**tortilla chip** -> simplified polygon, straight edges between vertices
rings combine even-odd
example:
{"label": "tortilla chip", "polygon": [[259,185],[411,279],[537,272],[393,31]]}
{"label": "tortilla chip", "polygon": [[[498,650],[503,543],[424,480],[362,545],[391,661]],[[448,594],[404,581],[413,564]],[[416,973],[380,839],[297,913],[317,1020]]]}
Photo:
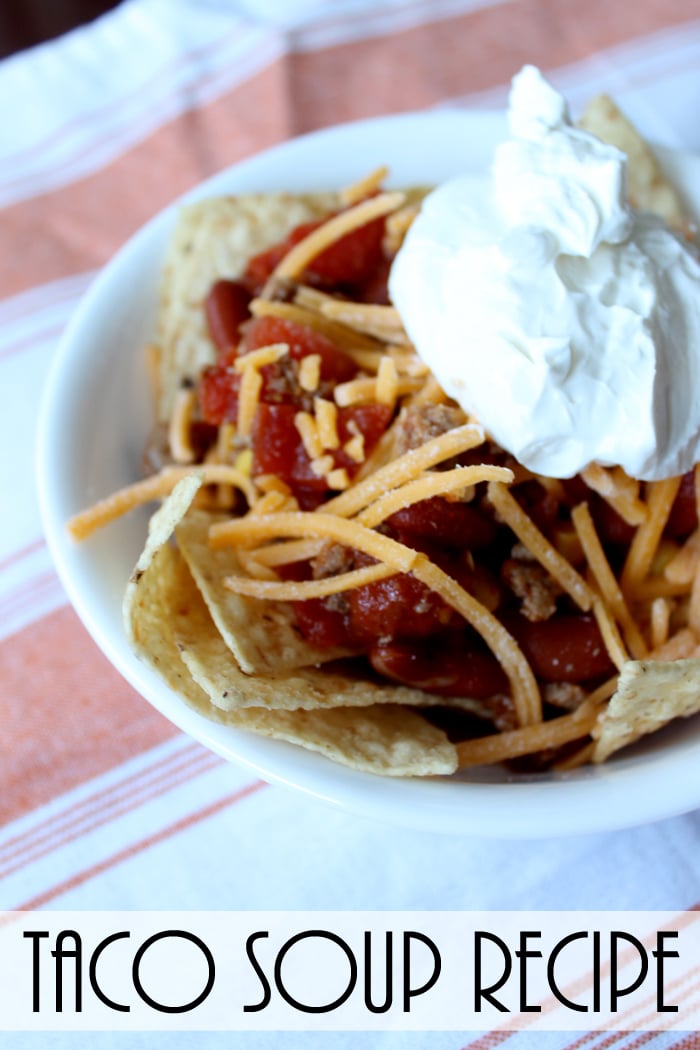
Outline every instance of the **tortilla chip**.
{"label": "tortilla chip", "polygon": [[322,711],[273,712],[256,709],[257,719],[251,719],[247,727],[260,734],[294,743],[356,770],[395,777],[449,775],[457,771],[457,750],[448,740],[446,734],[409,709],[391,705],[375,705],[364,709],[338,708]]}
{"label": "tortilla chip", "polygon": [[[188,625],[190,638],[201,630],[210,643],[216,631],[195,583],[180,552],[168,542],[175,527],[187,511],[201,482],[195,475],[181,482],[152,519],[147,543],[129,582],[124,602],[124,616],[127,633],[139,657],[156,670],[181,697],[205,715],[235,727],[303,746],[353,768],[384,775],[413,776],[452,773],[456,768],[456,751],[443,731],[432,726],[419,715],[397,705],[375,704],[362,709],[339,707],[328,710],[273,710],[253,705],[224,711],[213,705],[207,692],[194,680],[180,656],[183,623]],[[256,696],[259,701],[286,689],[288,698],[299,694],[285,684],[283,675],[271,686],[265,678],[251,678],[243,674],[223,642],[219,645],[227,660],[232,692],[249,704]],[[318,695],[322,690],[321,681],[327,678],[324,671],[316,671]],[[351,696],[353,687],[345,676],[338,676],[340,682]],[[376,687],[379,693],[393,687]]]}
{"label": "tortilla chip", "polygon": [[[190,657],[189,668],[193,666],[195,654],[202,659],[204,689],[192,678],[196,706],[210,717],[234,727],[302,746],[352,768],[383,775],[418,776],[453,773],[457,768],[456,751],[444,732],[403,706],[375,703],[363,708],[344,707],[310,710],[280,710],[286,704],[336,700],[333,690],[340,687],[343,700],[358,701],[367,683],[354,683],[345,676],[328,676],[322,669],[285,677],[244,676],[222,641],[218,653],[223,662],[216,664],[215,629],[205,605],[179,552],[168,547],[168,565],[159,567],[166,621],[160,628],[184,659]],[[209,702],[211,683],[214,675],[228,696],[221,698],[231,705],[226,710]],[[381,692],[392,693],[392,687],[377,687],[373,696],[379,700]],[[194,693],[189,687],[183,695],[192,703]],[[412,693],[417,691],[394,689],[392,695]],[[182,622],[188,624],[184,651]],[[205,635],[199,648],[198,629]],[[202,694],[207,698],[207,707],[202,707]],[[273,701],[280,707],[261,706]]]}
{"label": "tortilla chip", "polygon": [[158,420],[163,423],[169,421],[175,395],[183,383],[196,380],[202,368],[215,360],[215,348],[208,335],[202,305],[213,282],[219,278],[240,276],[250,257],[280,241],[298,224],[321,217],[339,205],[339,196],[333,193],[301,194],[275,193],[210,199],[185,206],[180,212],[165,265],[162,289],[157,341],[160,346]]}
{"label": "tortilla chip", "polygon": [[700,711],[700,659],[682,659],[670,662],[650,661],[631,661],[625,665],[621,673],[617,690],[592,733],[597,738],[592,761],[601,763],[613,753],[644,736],[657,730],[676,718],[690,716]]}
{"label": "tortilla chip", "polygon": [[349,648],[324,649],[311,645],[302,635],[297,625],[292,606],[288,603],[268,601],[236,594],[225,587],[222,581],[228,575],[241,574],[241,568],[234,547],[213,551],[208,544],[208,530],[216,516],[203,511],[192,511],[178,526],[176,532],[177,543],[203,596],[213,620],[225,643],[234,654],[242,670],[247,673],[274,674],[333,660],[351,652]]}
{"label": "tortilla chip", "polygon": [[579,121],[580,126],[603,141],[617,147],[628,156],[628,193],[631,202],[636,208],[657,213],[671,226],[680,230],[688,224],[686,210],[676,189],[666,178],[652,149],[607,94],[599,94],[589,102]]}
{"label": "tortilla chip", "polygon": [[193,680],[181,662],[172,632],[167,626],[172,619],[170,604],[171,594],[164,593],[160,580],[174,574],[174,564],[179,554],[168,542],[177,522],[187,511],[201,483],[199,478],[192,476],[180,482],[150,521],[148,540],[128,583],[123,602],[123,616],[126,633],[138,656],[160,673],[168,685],[199,708],[209,707],[209,697]]}

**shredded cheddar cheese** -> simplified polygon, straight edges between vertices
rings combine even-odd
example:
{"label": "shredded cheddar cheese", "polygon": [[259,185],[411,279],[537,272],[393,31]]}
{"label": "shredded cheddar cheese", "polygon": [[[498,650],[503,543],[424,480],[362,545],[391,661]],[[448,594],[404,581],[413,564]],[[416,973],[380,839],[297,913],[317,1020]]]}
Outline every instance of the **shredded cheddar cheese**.
{"label": "shredded cheddar cheese", "polygon": [[286,601],[298,601],[325,597],[384,579],[395,574],[395,569],[385,563],[378,563],[322,579],[302,581],[274,581],[252,580],[242,576],[230,576],[224,578],[224,586],[237,593],[263,599]]}
{"label": "shredded cheddar cheese", "polygon": [[343,451],[357,464],[361,464],[365,460],[364,436],[361,432],[357,432],[348,440],[343,447]]}
{"label": "shredded cheddar cheese", "polygon": [[322,448],[326,450],[334,450],[339,448],[340,442],[337,427],[338,414],[336,404],[326,399],[317,397],[314,401],[314,410],[318,436]]}
{"label": "shredded cheddar cheese", "polygon": [[278,343],[264,346],[244,354],[236,359],[234,363],[234,367],[236,371],[243,373],[251,369],[259,369],[275,362],[285,355],[289,352],[289,346],[285,343]]}
{"label": "shredded cheddar cheese", "polygon": [[334,461],[332,456],[327,454],[311,460],[311,469],[315,476],[321,478],[327,478],[334,466]]}
{"label": "shredded cheddar cheese", "polygon": [[639,526],[631,543],[623,569],[621,579],[621,590],[628,595],[636,591],[649,571],[664,528],[680,486],[681,478],[672,478],[667,480],[651,483],[647,505],[647,513],[644,520]]}
{"label": "shredded cheddar cheese", "polygon": [[488,481],[499,481],[506,483],[512,480],[512,472],[507,468],[486,464],[465,467],[424,475],[384,494],[373,502],[357,516],[358,522],[369,527],[375,527],[399,510],[403,510],[415,503],[436,495],[445,495],[458,492],[467,486]]}
{"label": "shredded cheddar cheese", "polygon": [[178,466],[165,468],[158,473],[114,492],[71,518],[66,528],[75,540],[83,540],[99,528],[115,520],[136,507],[166,497],[184,477],[194,474],[202,477],[204,484],[228,484],[240,489],[251,504],[256,500],[255,490],[249,478],[234,467],[221,464],[201,464],[194,467]]}
{"label": "shredded cheddar cheese", "polygon": [[299,367],[299,383],[303,390],[309,392],[313,392],[317,390],[320,382],[320,371],[321,359],[319,354],[310,354],[303,358]]}
{"label": "shredded cheddar cheese", "polygon": [[350,484],[350,479],[345,467],[331,469],[327,474],[326,478],[329,488],[335,491],[342,491],[348,488]]}
{"label": "shredded cheddar cheese", "polygon": [[598,707],[590,702],[585,702],[574,712],[549,721],[517,729],[504,731],[498,734],[457,743],[459,766],[464,767],[496,763],[549,748],[556,748],[584,737],[593,729],[598,716]]}
{"label": "shredded cheddar cheese", "polygon": [[663,574],[669,581],[687,585],[691,584],[700,565],[700,530],[696,529],[664,566]]}
{"label": "shredded cheddar cheese", "polygon": [[325,317],[342,323],[385,343],[408,345],[408,338],[404,330],[398,313],[394,307],[377,304],[369,304],[352,302],[326,297],[319,301],[317,307]]}
{"label": "shredded cheddar cheese", "polygon": [[251,433],[263,382],[262,374],[254,367],[244,368],[239,392],[237,426],[237,430],[239,438],[247,438]]}
{"label": "shredded cheddar cheese", "polygon": [[660,661],[667,661],[690,658],[695,655],[698,649],[699,641],[694,631],[689,627],[683,627],[670,636],[663,644],[650,651],[649,658]]}
{"label": "shredded cheddar cheese", "polygon": [[407,232],[419,211],[420,206],[416,203],[409,203],[389,215],[386,222],[385,235],[385,249],[389,255],[393,256],[400,248]]}
{"label": "shredded cheddar cheese", "polygon": [[652,601],[650,609],[650,639],[652,649],[658,649],[668,641],[669,634],[672,605],[668,599],[660,597]]}
{"label": "shredded cheddar cheese", "polygon": [[397,398],[420,391],[423,386],[423,379],[405,376],[399,379],[396,375],[395,366],[390,358],[384,358],[379,367],[376,378],[360,378],[338,384],[334,391],[335,400],[339,407],[345,407],[355,404],[375,401],[393,406]]}
{"label": "shredded cheddar cheese", "polygon": [[572,509],[572,519],[583,550],[600,592],[622,629],[627,643],[633,656],[637,659],[645,658],[648,649],[640,630],[631,614],[625,598],[610,566],[597,533],[587,504],[583,503]]}
{"label": "shredded cheddar cheese", "polygon": [[298,561],[309,561],[318,555],[323,548],[326,541],[322,539],[301,539],[284,541],[256,548],[251,552],[259,562],[272,567],[282,565],[286,565]]}
{"label": "shredded cheddar cheese", "polygon": [[[255,480],[256,488],[262,492],[278,491],[287,495],[291,495],[291,490],[288,484],[284,480],[273,474],[263,474],[257,476]],[[250,456],[252,461],[252,453],[250,449],[245,452],[250,452]]]}
{"label": "shredded cheddar cheese", "polygon": [[381,165],[365,176],[340,191],[340,198],[344,205],[352,205],[376,192],[387,177],[389,173],[389,168],[385,165]]}
{"label": "shredded cheddar cheese", "polygon": [[294,417],[294,425],[302,440],[305,449],[309,457],[312,461],[321,459],[323,453],[323,446],[319,436],[318,428],[315,418],[309,412],[303,411],[298,411]]}
{"label": "shredded cheddar cheese", "polygon": [[286,302],[261,298],[251,301],[250,308],[253,317],[271,316],[286,321],[310,327],[328,338],[337,346],[350,354],[355,350],[381,351],[381,346],[377,341],[338,322],[332,321],[315,311],[301,306],[294,302]]}
{"label": "shredded cheddar cheese", "polygon": [[618,670],[622,669],[629,659],[629,655],[626,650],[618,629],[617,625],[604,601],[597,597],[593,600],[593,612],[606,648],[611,659]]}
{"label": "shredded cheddar cheese", "polygon": [[489,498],[505,521],[529,551],[584,611],[591,609],[593,602],[593,595],[587,583],[573,567],[544,536],[532,520],[522,509],[512,495],[501,482],[490,482],[488,492]]}
{"label": "shredded cheddar cheese", "polygon": [[377,402],[393,408],[399,395],[400,385],[395,362],[392,357],[387,356],[382,361],[377,373],[375,396]]}
{"label": "shredded cheddar cheese", "polygon": [[376,378],[364,377],[337,384],[334,390],[334,398],[338,407],[347,407],[354,404],[373,401],[376,393]]}
{"label": "shredded cheddar cheese", "polygon": [[409,451],[354,485],[349,491],[325,503],[324,510],[343,517],[349,517],[387,491],[416,478],[423,472],[445,460],[483,444],[485,437],[483,429],[475,424],[465,424],[426,442],[418,448]]}
{"label": "shredded cheddar cheese", "polygon": [[639,482],[630,478],[621,468],[604,468],[597,464],[592,464],[582,472],[582,476],[589,487],[603,497],[620,515],[626,523],[635,526],[641,524],[647,516],[647,507],[639,496]]}

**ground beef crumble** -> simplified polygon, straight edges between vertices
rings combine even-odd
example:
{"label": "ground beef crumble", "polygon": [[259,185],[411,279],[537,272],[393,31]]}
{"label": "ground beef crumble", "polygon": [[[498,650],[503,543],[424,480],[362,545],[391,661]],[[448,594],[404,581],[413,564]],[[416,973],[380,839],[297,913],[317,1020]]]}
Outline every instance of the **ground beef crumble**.
{"label": "ground beef crumble", "polygon": [[532,623],[549,619],[555,613],[557,599],[561,593],[561,589],[546,570],[538,562],[509,558],[501,566],[501,577],[504,582],[521,602],[521,614]]}
{"label": "ground beef crumble", "polygon": [[464,422],[463,412],[459,408],[442,404],[422,404],[404,409],[398,419],[396,437],[397,455],[419,447],[426,442],[447,432]]}

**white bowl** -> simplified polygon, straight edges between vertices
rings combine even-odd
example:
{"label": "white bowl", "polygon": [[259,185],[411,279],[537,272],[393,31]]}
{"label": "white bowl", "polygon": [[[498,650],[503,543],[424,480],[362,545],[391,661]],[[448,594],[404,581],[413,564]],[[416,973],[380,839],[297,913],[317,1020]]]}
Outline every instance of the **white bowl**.
{"label": "white bowl", "polygon": [[[38,481],[46,535],[69,598],[94,640],[131,685],[177,726],[225,758],[248,766],[264,779],[289,785],[354,812],[391,823],[445,833],[524,838],[606,830],[640,824],[700,806],[700,719],[677,724],[606,765],[558,775],[512,776],[499,769],[479,769],[459,777],[421,781],[383,778],[350,770],[308,751],[212,723],[191,709],[134,655],[124,636],[120,611],[123,589],[145,539],[147,511],[133,513],[78,545],[67,537],[64,524],[76,512],[138,476],[141,450],[152,419],[142,348],[153,334],[160,268],[176,214],[177,202],[145,226],[98,276],[75,314],[62,340],[45,392],[38,439]],[[487,113],[442,111],[389,117],[335,127],[285,143],[206,181],[189,199],[237,192],[338,188],[387,162],[394,185],[433,183],[467,170],[483,170],[505,130],[504,116]],[[696,214],[700,214],[700,158],[661,150],[660,157]]]}

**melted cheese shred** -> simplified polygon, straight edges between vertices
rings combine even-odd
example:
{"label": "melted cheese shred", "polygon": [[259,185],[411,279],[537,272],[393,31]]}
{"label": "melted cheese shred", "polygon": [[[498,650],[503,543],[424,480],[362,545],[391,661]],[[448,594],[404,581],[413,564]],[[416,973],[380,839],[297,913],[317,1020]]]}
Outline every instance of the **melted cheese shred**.
{"label": "melted cheese shred", "polygon": [[459,768],[496,763],[546,749],[555,748],[587,736],[595,726],[600,708],[588,699],[575,712],[545,722],[462,742],[456,744]]}
{"label": "melted cheese shred", "polygon": [[173,460],[179,464],[190,464],[195,461],[196,455],[191,440],[191,426],[194,416],[196,404],[196,390],[191,387],[184,387],[177,392],[168,429],[168,443]]}
{"label": "melted cheese shred", "polygon": [[650,626],[651,644],[652,648],[657,648],[665,644],[669,637],[672,606],[670,600],[660,597],[652,601],[650,609]]}
{"label": "melted cheese shred", "polygon": [[402,325],[399,314],[393,306],[378,304],[368,304],[339,300],[329,296],[319,301],[317,307],[323,316],[350,326],[355,329],[383,342],[401,345],[405,349],[410,343]]}
{"label": "melted cheese shred", "polygon": [[680,486],[681,478],[677,477],[650,484],[650,492],[647,502],[647,515],[636,531],[626,558],[621,577],[621,588],[625,594],[633,594],[647,575],[651,567],[661,536]]}
{"label": "melted cheese shred", "polygon": [[422,446],[410,450],[392,462],[378,469],[363,480],[354,484],[350,489],[326,503],[323,508],[324,512],[341,517],[350,517],[388,491],[415,479],[423,472],[439,463],[484,444],[485,436],[483,429],[477,424],[469,423],[453,429],[426,442]]}
{"label": "melted cheese shred", "polygon": [[239,594],[259,598],[282,601],[298,601],[325,597],[372,583],[397,574],[391,566],[384,563],[378,563],[333,576],[320,579],[303,581],[269,581],[255,580],[242,576],[226,576],[223,581],[225,587]]}
{"label": "melted cheese shred", "polygon": [[648,648],[640,630],[633,617],[603,549],[587,504],[583,503],[572,509],[572,520],[582,548],[601,594],[622,629],[626,643],[635,659],[643,659],[647,654]]}
{"label": "melted cheese shred", "polygon": [[508,482],[512,481],[512,472],[507,468],[486,464],[455,468],[449,471],[426,474],[378,498],[357,516],[357,522],[372,529],[395,513],[432,496],[445,496],[459,491],[467,486],[486,481],[495,481]]}
{"label": "melted cheese shred", "polygon": [[341,190],[339,195],[343,204],[348,205],[354,204],[379,190],[383,181],[389,176],[389,168],[385,165],[381,165],[360,179]]}
{"label": "melted cheese shred", "polygon": [[256,411],[263,385],[263,379],[260,369],[277,361],[289,352],[289,346],[285,342],[264,346],[243,355],[235,361],[234,367],[242,376],[239,396],[237,426],[238,436],[242,438],[249,437],[252,431]]}
{"label": "melted cheese shred", "polygon": [[645,504],[639,495],[639,482],[631,478],[620,468],[604,468],[598,464],[592,464],[582,472],[582,476],[588,487],[599,494],[623,519],[628,525],[637,526],[644,521],[648,512]]}
{"label": "melted cheese shred", "polygon": [[[398,572],[411,573],[459,613],[481,636],[497,657],[510,681],[516,715],[521,726],[540,722],[542,715],[541,696],[534,674],[516,641],[489,610],[423,554],[360,524],[327,513],[299,512],[278,514],[218,522],[211,526],[209,535],[211,548],[220,549],[230,544],[250,548],[264,539],[313,536],[326,538],[368,554]],[[260,581],[260,589],[253,591],[258,597],[265,597],[264,581]],[[248,585],[253,589],[255,580]]]}
{"label": "melted cheese shred", "polygon": [[391,566],[395,571],[410,572],[419,556],[417,552],[379,533],[363,527],[354,522],[328,514],[313,512],[297,512],[247,517],[217,522],[211,525],[209,533],[210,545],[214,550],[233,545],[251,549],[265,539],[277,539],[283,537],[307,537],[326,538],[359,550]]}
{"label": "melted cheese shred", "polygon": [[619,672],[629,660],[629,655],[626,650],[616,623],[610,613],[609,609],[601,599],[596,597],[593,603],[593,612],[609,656]]}
{"label": "melted cheese shred", "polygon": [[593,594],[585,580],[545,537],[507,489],[499,482],[490,482],[488,490],[489,499],[503,519],[537,560],[584,611],[590,610],[593,604]]}
{"label": "melted cheese shred", "polygon": [[177,466],[164,468],[158,473],[116,491],[70,519],[67,528],[71,536],[78,541],[85,539],[99,528],[115,520],[136,507],[164,498],[171,493],[179,481],[192,474],[202,478],[202,484],[215,484],[230,485],[240,490],[251,504],[256,500],[256,493],[249,477],[236,468],[227,464],[200,464],[195,467]]}

